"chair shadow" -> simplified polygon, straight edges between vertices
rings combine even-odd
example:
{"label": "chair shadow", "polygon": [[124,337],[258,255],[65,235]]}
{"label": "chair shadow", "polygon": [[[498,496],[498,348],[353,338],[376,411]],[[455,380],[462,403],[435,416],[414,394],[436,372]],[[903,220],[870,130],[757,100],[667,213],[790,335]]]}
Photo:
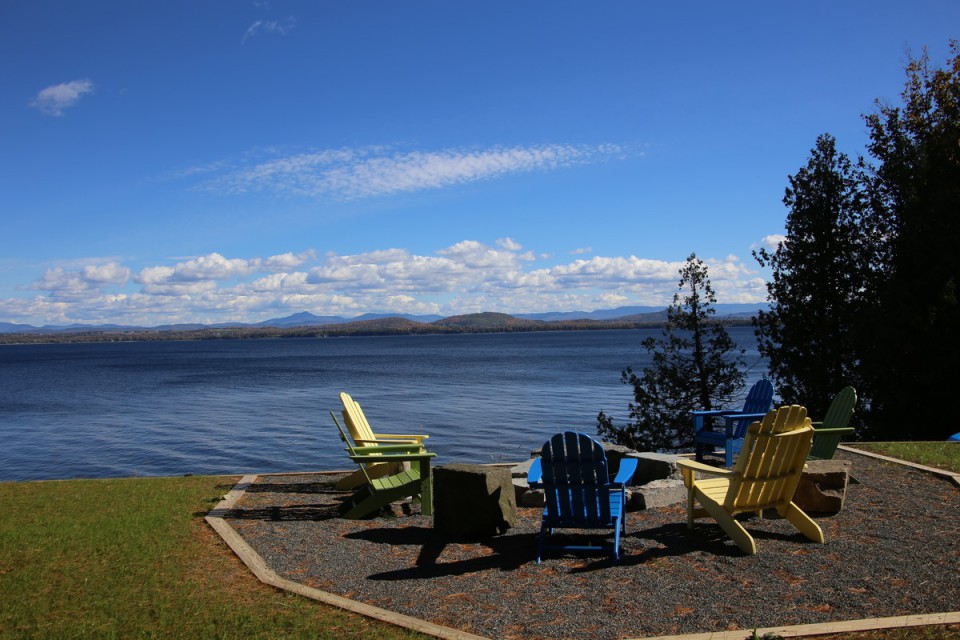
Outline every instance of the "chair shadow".
{"label": "chair shadow", "polygon": [[[738,558],[746,558],[751,557],[739,549],[719,526],[711,523],[698,523],[692,531],[688,529],[685,522],[679,522],[659,526],[651,529],[642,529],[626,535],[624,539],[654,540],[659,546],[645,548],[638,553],[622,554],[617,566],[641,566],[666,557],[676,557],[698,553],[707,556]],[[801,544],[814,544],[798,532],[789,534],[753,529],[747,527],[754,540],[778,540]],[[571,573],[585,573],[614,566],[612,560],[608,557],[598,559],[584,566],[571,569]]]}
{"label": "chair shadow", "polygon": [[288,483],[274,482],[255,482],[245,489],[247,493],[315,494],[343,494],[343,491],[339,491],[334,488],[335,482],[331,481],[319,481],[315,482],[292,482]]}
{"label": "chair shadow", "polygon": [[292,521],[323,521],[341,517],[338,506],[329,504],[315,504],[311,505],[271,506],[245,508],[241,507],[219,510],[215,509],[206,514],[212,516],[230,520]]}
{"label": "chair shadow", "polygon": [[[396,546],[420,546],[420,552],[413,567],[373,574],[367,579],[376,580],[410,580],[429,579],[446,576],[455,576],[490,570],[510,571],[518,569],[530,561],[535,542],[535,534],[509,534],[480,538],[465,538],[448,536],[428,527],[409,526],[411,527],[370,529],[347,534],[346,538],[363,540],[377,544]],[[479,544],[494,552],[469,559],[439,563],[439,558],[448,544]]]}

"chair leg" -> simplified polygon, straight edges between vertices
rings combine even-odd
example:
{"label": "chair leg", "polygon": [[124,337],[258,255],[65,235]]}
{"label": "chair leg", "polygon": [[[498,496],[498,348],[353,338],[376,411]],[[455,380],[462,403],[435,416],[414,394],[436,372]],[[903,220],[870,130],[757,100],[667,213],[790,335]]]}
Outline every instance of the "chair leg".
{"label": "chair leg", "polygon": [[724,531],[737,545],[741,550],[750,555],[756,555],[756,545],[754,540],[742,525],[720,505],[711,500],[701,498],[700,502],[703,507]]}
{"label": "chair leg", "polygon": [[806,537],[815,542],[824,543],[825,539],[822,530],[817,523],[813,520],[803,511],[792,502],[791,502],[784,508],[777,507],[780,515],[789,521]]}
{"label": "chair leg", "polygon": [[[614,527],[614,537],[612,553],[612,559],[615,564],[618,561],[620,556],[619,548],[620,536],[620,530],[619,523],[616,524],[619,525]],[[621,514],[621,520],[623,519]]]}
{"label": "chair leg", "polygon": [[725,465],[727,469],[732,468],[733,464],[733,444],[731,439],[727,439],[725,443]]}
{"label": "chair leg", "polygon": [[[538,540],[536,559],[536,563],[539,564],[541,563],[542,553],[544,542],[544,540],[547,528],[545,524],[541,526],[540,534]],[[552,534],[552,528],[551,531]]]}

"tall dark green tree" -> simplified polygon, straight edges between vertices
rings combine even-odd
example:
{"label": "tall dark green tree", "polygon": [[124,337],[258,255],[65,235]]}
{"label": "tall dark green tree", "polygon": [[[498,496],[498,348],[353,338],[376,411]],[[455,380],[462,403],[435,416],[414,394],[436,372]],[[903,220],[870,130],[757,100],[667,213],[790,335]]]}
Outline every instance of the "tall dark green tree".
{"label": "tall dark green tree", "polygon": [[653,364],[638,374],[629,367],[621,373],[621,381],[633,387],[634,401],[628,404],[629,422],[623,425],[615,425],[612,419],[601,411],[598,416],[598,435],[620,444],[643,451],[690,449],[693,445],[693,427],[689,412],[699,409],[707,410],[721,408],[735,400],[744,383],[743,364],[743,350],[737,347],[722,324],[712,319],[716,298],[709,279],[707,265],[691,253],[680,273],[679,292],[674,295],[673,303],[667,310],[667,324],[659,338],[649,337],[641,344],[651,356]]}
{"label": "tall dark green tree", "polygon": [[886,249],[880,253],[884,276],[876,293],[883,311],[868,319],[875,348],[865,353],[864,365],[873,385],[871,426],[874,437],[911,437],[915,439],[943,439],[958,429],[943,413],[944,400],[954,397],[960,384],[960,237],[960,42],[952,41],[951,58],[944,68],[932,69],[927,53],[909,62],[902,106],[878,105],[877,112],[866,117],[870,137],[869,152],[877,163],[869,182],[874,225],[888,228]]}
{"label": "tall dark green tree", "polygon": [[773,252],[763,249],[753,253],[760,265],[772,269],[772,279],[767,285],[770,308],[754,319],[760,354],[769,358],[771,375],[783,401],[807,406],[813,415],[823,415],[833,395],[848,383],[860,387],[857,366],[857,316],[866,312],[868,306],[863,287],[870,265],[867,248],[872,240],[869,229],[863,225],[864,196],[862,169],[853,165],[847,156],[837,151],[834,138],[826,134],[819,137],[806,165],[790,178],[783,202],[787,206],[786,237]]}
{"label": "tall dark green tree", "polygon": [[953,41],[949,63],[942,69],[932,69],[927,55],[909,61],[902,107],[878,103],[876,112],[865,117],[870,137],[869,160],[853,165],[835,149],[833,138],[821,136],[806,166],[791,178],[784,201],[789,208],[786,241],[773,253],[758,251],[759,264],[771,267],[774,277],[767,288],[772,309],[757,321],[759,350],[770,358],[771,368],[784,401],[807,404],[815,415],[832,394],[846,384],[855,384],[863,401],[855,415],[863,420],[860,434],[866,438],[943,439],[957,428],[943,413],[943,400],[952,398],[960,384],[960,196],[960,43]]}

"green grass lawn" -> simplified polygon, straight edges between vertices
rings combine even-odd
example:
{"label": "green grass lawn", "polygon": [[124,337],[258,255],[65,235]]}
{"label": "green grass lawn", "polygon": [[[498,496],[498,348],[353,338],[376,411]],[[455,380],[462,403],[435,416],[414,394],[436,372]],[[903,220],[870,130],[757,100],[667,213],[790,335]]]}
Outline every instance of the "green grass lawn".
{"label": "green grass lawn", "polygon": [[852,445],[858,448],[907,461],[946,470],[955,473],[960,473],[960,443],[946,442],[863,442]]}
{"label": "green grass lawn", "polygon": [[202,519],[236,480],[214,477],[167,478],[0,483],[0,638],[375,638],[391,639],[423,637],[260,584]]}

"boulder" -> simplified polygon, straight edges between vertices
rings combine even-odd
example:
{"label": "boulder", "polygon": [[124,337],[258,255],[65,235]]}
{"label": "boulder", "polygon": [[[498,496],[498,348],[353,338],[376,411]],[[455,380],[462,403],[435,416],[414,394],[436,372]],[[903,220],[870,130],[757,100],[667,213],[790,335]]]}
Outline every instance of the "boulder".
{"label": "boulder", "polygon": [[638,460],[638,466],[633,478],[633,485],[643,485],[655,480],[670,479],[682,479],[682,474],[676,462],[681,456],[670,454],[651,452],[634,452],[629,456]]}
{"label": "boulder", "polygon": [[652,480],[642,486],[630,488],[631,495],[628,501],[628,510],[643,510],[674,505],[685,501],[687,497],[687,491],[682,480],[671,478]]}
{"label": "boulder", "polygon": [[510,468],[463,464],[447,464],[433,469],[434,528],[450,536],[460,538],[473,538],[491,536],[505,531],[516,524],[516,496]]}
{"label": "boulder", "polygon": [[840,512],[844,504],[846,491],[850,477],[851,462],[847,460],[809,460],[801,477],[794,495],[793,502],[807,513],[828,514],[834,514]]}

